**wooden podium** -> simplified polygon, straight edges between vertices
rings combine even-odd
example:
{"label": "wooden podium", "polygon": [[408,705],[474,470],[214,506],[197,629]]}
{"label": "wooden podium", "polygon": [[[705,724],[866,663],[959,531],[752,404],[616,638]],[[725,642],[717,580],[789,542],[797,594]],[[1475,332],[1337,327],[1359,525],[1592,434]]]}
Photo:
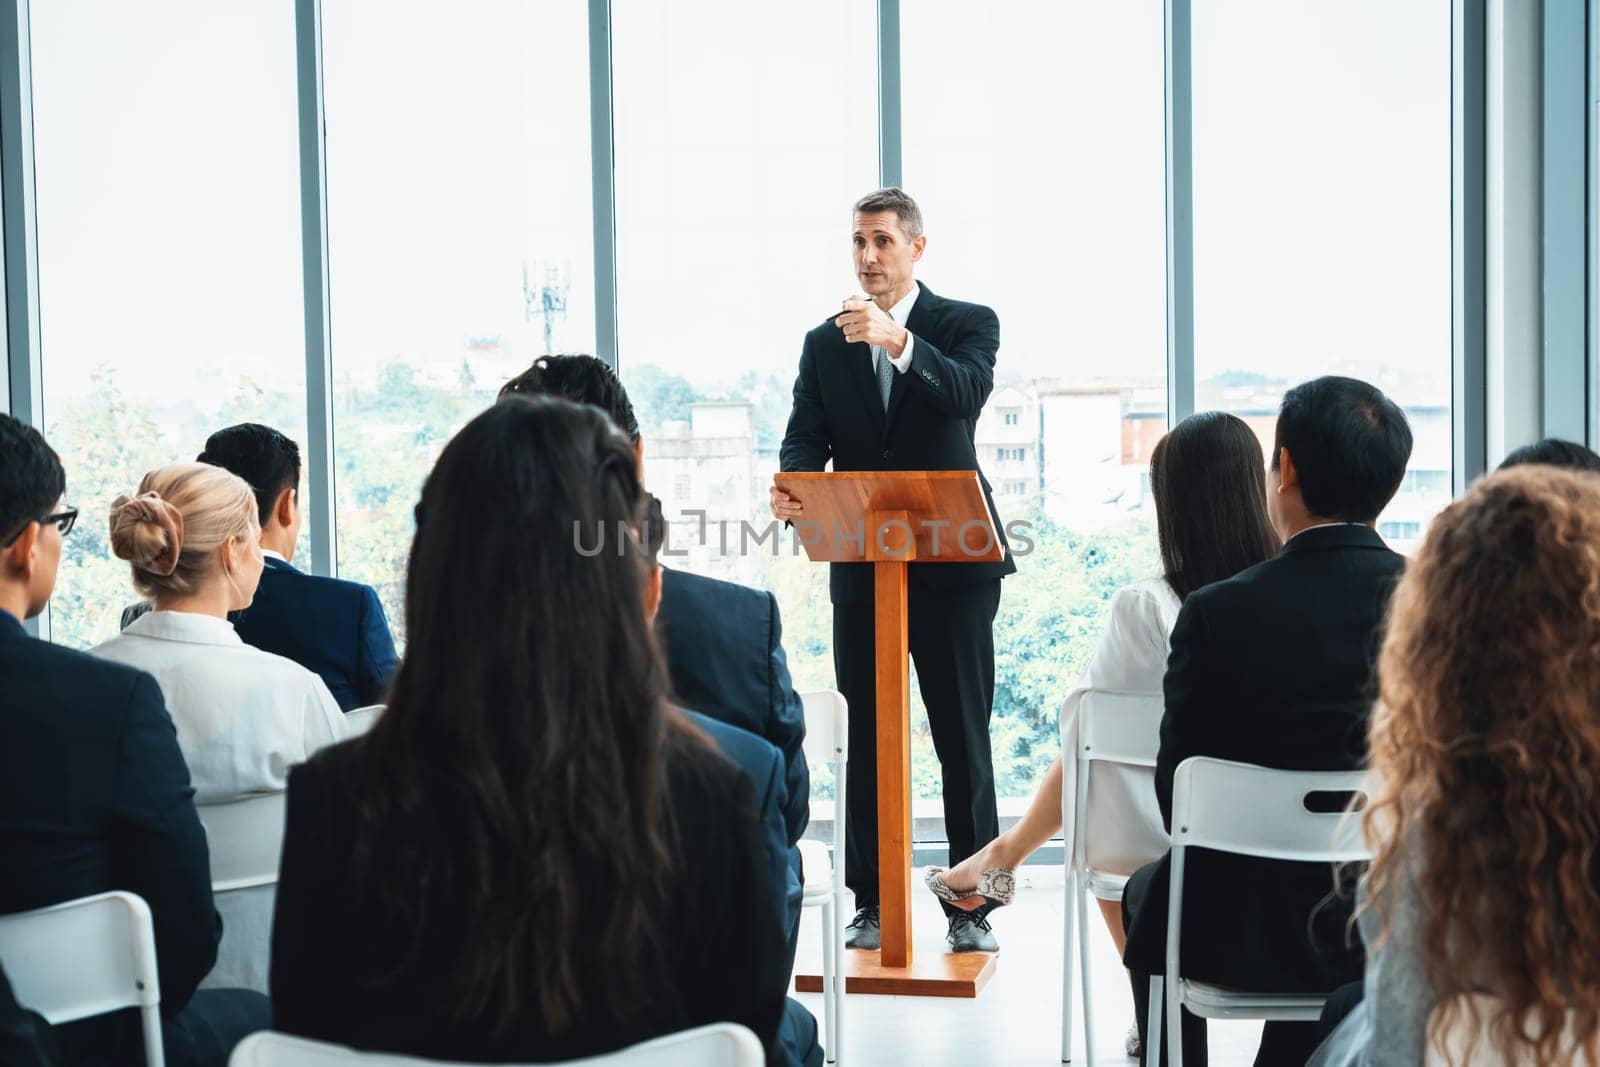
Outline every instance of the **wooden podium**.
{"label": "wooden podium", "polygon": [[[909,562],[950,564],[1003,561],[1004,552],[976,472],[972,471],[893,472],[792,472],[775,474],[774,484],[802,504],[804,514],[792,524],[812,562],[871,562],[875,571],[876,721],[881,950],[846,950],[843,968],[847,992],[974,998],[993,974],[996,956],[990,953],[914,952],[910,910],[912,893],[909,722],[909,654],[907,630],[907,566]],[[821,975],[799,974],[795,985],[800,992],[821,992]],[[837,812],[844,812],[845,797],[836,797]],[[852,718],[864,709],[850,708]]]}

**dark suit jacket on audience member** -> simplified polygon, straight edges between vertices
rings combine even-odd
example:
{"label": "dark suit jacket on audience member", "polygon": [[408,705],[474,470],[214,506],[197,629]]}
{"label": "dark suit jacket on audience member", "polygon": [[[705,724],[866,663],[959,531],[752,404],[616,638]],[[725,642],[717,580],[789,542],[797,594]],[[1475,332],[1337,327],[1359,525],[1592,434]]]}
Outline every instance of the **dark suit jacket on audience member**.
{"label": "dark suit jacket on audience member", "polygon": [[[213,905],[207,843],[195,809],[188,771],[158,685],[148,674],[29,637],[11,615],[0,615],[0,820],[0,914],[28,910],[110,890],[135,892],[148,903],[153,917],[163,1015],[170,1017],[182,1010],[215,961],[222,923]],[[140,1048],[137,1017],[127,1013],[57,1027],[68,1061]]]}
{"label": "dark suit jacket on audience member", "polygon": [[[357,846],[348,783],[360,779],[363,751],[360,739],[328,748],[291,772],[273,939],[271,985],[276,1029],[353,1046],[459,1060],[560,1060],[604,1053],[658,1035],[717,1021],[734,1021],[754,1029],[776,1063],[788,1060],[776,1042],[789,979],[778,878],[782,867],[781,762],[776,749],[739,731],[699,719],[701,730],[766,753],[764,777],[752,785],[752,775],[703,742],[676,743],[668,758],[670,804],[676,827],[672,848],[678,862],[651,914],[670,981],[648,985],[618,1018],[593,1007],[558,1039],[547,1032],[537,1011],[527,1011],[501,1036],[479,1021],[453,1021],[440,1009],[435,989],[447,952],[458,940],[450,931],[473,920],[468,902],[435,914],[437,940],[378,987],[372,973],[395,969],[404,932],[375,912],[370,889],[353,883],[349,859]],[[594,932],[569,932],[589,949]]]}
{"label": "dark suit jacket on audience member", "polygon": [[[1189,756],[1208,756],[1284,769],[1313,770],[1353,769],[1364,765],[1366,730],[1374,691],[1373,668],[1388,601],[1405,562],[1370,527],[1342,524],[1306,530],[1290,540],[1278,556],[1188,596],[1172,633],[1156,784],[1159,805],[1170,828],[1174,771]],[[1289,991],[1323,991],[1361,974],[1360,950],[1342,951],[1350,901],[1328,901],[1333,878],[1327,865],[1280,863],[1189,851],[1182,959],[1185,976],[1239,987]],[[1125,960],[1139,973],[1161,973],[1164,962],[1169,857],[1163,857],[1144,908],[1132,920]]]}
{"label": "dark suit jacket on audience member", "polygon": [[809,776],[804,750],[805,724],[801,700],[794,689],[782,643],[782,631],[778,603],[771,593],[683,571],[663,567],[661,597],[656,623],[667,657],[675,698],[685,707],[762,737],[781,751],[785,766],[786,801],[783,811],[789,845],[801,839],[809,820]]}
{"label": "dark suit jacket on audience member", "polygon": [[322,677],[342,711],[384,702],[397,659],[391,633],[377,593],[369,586],[336,578],[305,573],[285,562],[268,557],[258,589],[250,606],[231,617],[241,639],[252,646],[291,659]]}

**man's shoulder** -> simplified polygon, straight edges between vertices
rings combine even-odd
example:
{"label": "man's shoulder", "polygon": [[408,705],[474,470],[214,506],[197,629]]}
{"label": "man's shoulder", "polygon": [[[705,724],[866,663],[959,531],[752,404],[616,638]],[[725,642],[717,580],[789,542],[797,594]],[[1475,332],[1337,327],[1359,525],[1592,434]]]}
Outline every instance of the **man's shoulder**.
{"label": "man's shoulder", "polygon": [[[120,716],[131,703],[134,692],[146,682],[151,693],[159,693],[159,686],[147,672],[119,662],[30,637],[26,637],[0,647],[0,669],[24,682],[31,681],[48,699],[70,706],[74,717]],[[82,694],[93,694],[92,698],[84,699]],[[23,684],[16,688],[32,688]]]}
{"label": "man's shoulder", "polygon": [[271,575],[271,585],[263,581],[263,588],[270,590],[273,585],[292,592],[298,596],[313,596],[357,604],[369,594],[376,595],[372,587],[352,580],[307,572],[291,566],[270,567],[266,573]]}
{"label": "man's shoulder", "polygon": [[662,605],[667,606],[669,597],[684,601],[693,600],[735,606],[741,609],[767,611],[772,599],[770,592],[737,583],[669,567],[662,567],[663,590]]}

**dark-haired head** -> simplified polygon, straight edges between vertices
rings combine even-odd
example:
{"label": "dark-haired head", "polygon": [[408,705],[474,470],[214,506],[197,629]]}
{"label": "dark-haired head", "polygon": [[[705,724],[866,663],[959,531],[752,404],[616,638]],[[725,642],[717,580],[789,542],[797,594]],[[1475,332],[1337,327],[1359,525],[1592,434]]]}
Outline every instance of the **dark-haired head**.
{"label": "dark-haired head", "polygon": [[[680,735],[665,700],[668,678],[647,617],[654,569],[637,535],[646,505],[633,449],[607,417],[592,408],[550,397],[512,397],[479,414],[447,444],[422,489],[407,578],[405,611],[409,643],[384,716],[368,737],[358,804],[366,830],[353,862],[389,918],[415,933],[373,977],[379,982],[419,958],[449,960],[440,975],[440,995],[453,1016],[501,1030],[527,1012],[537,1012],[552,1033],[561,1033],[597,998],[613,998],[614,1015],[636,990],[627,979],[648,980],[646,905],[661,889],[670,866],[664,749]],[[471,921],[452,913],[469,900]]]}
{"label": "dark-haired head", "polygon": [[277,430],[261,424],[245,423],[219,430],[209,437],[196,461],[224,468],[244,480],[251,488],[256,500],[263,545],[291,560],[302,520],[298,500],[301,465],[300,449],[295,442]]}
{"label": "dark-haired head", "polygon": [[40,521],[56,514],[65,486],[64,472],[58,457],[37,430],[8,415],[0,414],[0,598],[0,608],[22,620],[40,614],[53,590],[60,557],[62,528],[57,521]]}
{"label": "dark-haired head", "polygon": [[1274,555],[1281,545],[1266,512],[1264,457],[1255,434],[1239,417],[1218,412],[1203,412],[1184,419],[1158,442],[1151,456],[1151,485],[1156,507],[1160,547],[1166,580],[1181,600],[1200,587],[1231,576]]}
{"label": "dark-haired head", "polygon": [[1506,456],[1497,469],[1502,471],[1512,467],[1530,464],[1546,465],[1581,471],[1600,472],[1600,455],[1577,443],[1556,438],[1547,438],[1514,450]]}
{"label": "dark-haired head", "polygon": [[628,395],[615,371],[604,361],[587,354],[542,355],[525,371],[506,382],[499,392],[500,399],[512,395],[535,396],[555,396],[601,408],[636,446],[640,438],[640,428]]}
{"label": "dark-haired head", "polygon": [[1352,378],[1326,375],[1292,388],[1284,396],[1277,421],[1271,468],[1277,475],[1275,490],[1269,497],[1280,532],[1330,520],[1373,524],[1399,487],[1412,451],[1412,433],[1403,411],[1374,386]]}

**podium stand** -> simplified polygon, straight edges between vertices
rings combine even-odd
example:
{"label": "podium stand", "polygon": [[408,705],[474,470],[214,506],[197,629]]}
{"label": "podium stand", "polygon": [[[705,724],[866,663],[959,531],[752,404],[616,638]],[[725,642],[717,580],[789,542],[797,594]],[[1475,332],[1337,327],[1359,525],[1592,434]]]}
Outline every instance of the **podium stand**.
{"label": "podium stand", "polygon": [[[793,522],[796,535],[812,562],[873,564],[875,595],[877,791],[878,795],[881,950],[846,950],[842,969],[847,992],[974,998],[994,973],[995,954],[944,952],[942,930],[937,947],[915,952],[911,919],[911,827],[909,725],[909,654],[907,630],[907,565],[912,561],[945,565],[1003,561],[1004,553],[976,471],[891,472],[788,472],[775,475],[774,484],[803,504],[803,516]],[[821,975],[799,974],[796,988],[802,992],[821,992]],[[845,797],[836,797],[837,811],[844,811]],[[850,708],[852,719],[866,709]]]}

